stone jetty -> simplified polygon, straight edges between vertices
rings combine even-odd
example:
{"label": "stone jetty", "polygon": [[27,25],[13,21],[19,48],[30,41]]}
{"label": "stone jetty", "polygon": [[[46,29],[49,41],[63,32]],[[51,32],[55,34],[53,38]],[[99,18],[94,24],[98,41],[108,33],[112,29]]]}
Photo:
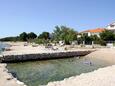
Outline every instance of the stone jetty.
{"label": "stone jetty", "polygon": [[20,55],[16,54],[18,55],[14,54],[13,56],[13,54],[7,55],[9,54],[5,55],[5,54],[0,56],[0,62],[6,63],[15,62],[29,61],[36,60],[42,60],[57,59],[68,58],[73,57],[84,56],[92,52],[93,51],[67,51],[65,52],[59,52],[45,53],[34,53],[30,54],[32,53],[28,54],[18,54]]}
{"label": "stone jetty", "polygon": [[0,58],[0,62],[4,63],[17,62],[29,61],[36,60],[42,60],[57,59],[68,58],[73,57],[84,56],[92,52],[93,51],[95,50],[92,49],[71,49],[65,50],[65,48],[66,46],[63,47],[57,46],[58,50],[52,50],[52,48],[45,48],[45,46],[39,45],[35,47],[34,48],[31,44],[27,46],[24,46],[24,43],[22,42],[23,43],[19,42],[16,42],[12,43],[6,43],[10,45],[10,47],[8,48],[9,49],[1,53]]}

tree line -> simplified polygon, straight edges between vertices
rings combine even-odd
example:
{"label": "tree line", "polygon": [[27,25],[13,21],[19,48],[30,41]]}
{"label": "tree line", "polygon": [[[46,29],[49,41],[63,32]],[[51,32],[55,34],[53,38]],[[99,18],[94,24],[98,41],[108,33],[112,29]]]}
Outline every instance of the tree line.
{"label": "tree line", "polygon": [[[72,28],[64,26],[56,26],[53,32],[53,33],[46,32],[42,32],[42,33],[38,35],[33,32],[28,33],[24,32],[19,35],[20,36],[12,37],[8,37],[0,39],[0,41],[21,41],[34,42],[40,44],[53,42],[56,43],[60,41],[64,41],[66,45],[67,44],[71,44],[73,41],[77,41],[79,45],[80,44],[84,41],[85,41],[85,44],[91,44],[91,43],[93,40],[95,44],[107,45],[105,44],[109,41],[115,41],[115,36],[114,32],[106,30],[104,32],[100,33],[100,37],[99,37],[96,35],[89,36],[86,34],[81,34],[76,31]],[[81,35],[81,37],[78,37],[78,35]]]}

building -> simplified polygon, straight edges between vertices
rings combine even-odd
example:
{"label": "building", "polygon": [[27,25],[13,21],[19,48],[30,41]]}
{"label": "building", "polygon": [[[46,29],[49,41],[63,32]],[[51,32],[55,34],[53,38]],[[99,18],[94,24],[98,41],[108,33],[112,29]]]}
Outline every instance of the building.
{"label": "building", "polygon": [[106,27],[106,29],[111,31],[115,33],[115,22],[110,24]]}
{"label": "building", "polygon": [[106,30],[103,28],[97,28],[95,29],[87,30],[80,33],[83,34],[87,34],[88,36],[97,35],[99,37],[101,36],[99,34],[103,32],[104,31]]}

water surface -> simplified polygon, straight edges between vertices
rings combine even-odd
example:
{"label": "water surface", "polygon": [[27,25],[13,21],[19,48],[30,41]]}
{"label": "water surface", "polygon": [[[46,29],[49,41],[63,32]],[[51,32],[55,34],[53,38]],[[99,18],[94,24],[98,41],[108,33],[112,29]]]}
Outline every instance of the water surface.
{"label": "water surface", "polygon": [[110,65],[110,64],[106,62],[98,61],[96,62],[96,60],[94,61],[97,63],[88,64],[84,62],[87,62],[86,58],[82,57],[79,59],[75,58],[61,59],[54,60],[40,61],[29,62],[19,63],[8,64],[7,68],[9,69],[9,72],[12,72],[14,76],[18,78],[21,82],[22,81],[29,86],[34,86],[45,85],[49,82],[54,81],[64,80],[62,79],[66,78],[84,73],[92,71],[101,67],[104,67]]}
{"label": "water surface", "polygon": [[2,52],[4,48],[9,47],[9,45],[5,43],[1,42],[0,43],[0,54]]}

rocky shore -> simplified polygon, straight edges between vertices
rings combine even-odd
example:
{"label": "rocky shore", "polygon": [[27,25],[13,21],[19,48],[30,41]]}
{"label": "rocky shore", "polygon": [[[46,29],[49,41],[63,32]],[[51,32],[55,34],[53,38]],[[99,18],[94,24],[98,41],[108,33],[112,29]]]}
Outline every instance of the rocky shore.
{"label": "rocky shore", "polygon": [[4,64],[0,63],[0,86],[27,86],[22,82],[21,82],[15,78],[13,77],[11,73],[8,73],[8,70],[6,68],[7,64]]}

